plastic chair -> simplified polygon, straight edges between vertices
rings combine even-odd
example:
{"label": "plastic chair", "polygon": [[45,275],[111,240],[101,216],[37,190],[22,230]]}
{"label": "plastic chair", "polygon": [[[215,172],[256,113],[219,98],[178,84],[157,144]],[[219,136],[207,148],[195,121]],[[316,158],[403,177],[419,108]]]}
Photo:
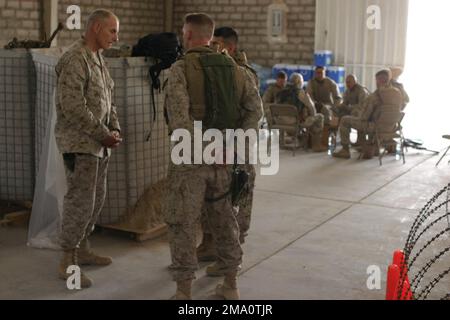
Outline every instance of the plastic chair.
{"label": "plastic chair", "polygon": [[393,139],[399,139],[400,146],[403,163],[405,165],[405,153],[404,138],[402,130],[401,122],[404,116],[404,112],[398,111],[385,111],[380,114],[379,118],[375,121],[375,133],[374,138],[375,138],[377,147],[384,147],[383,152],[379,152],[379,157],[380,167],[382,164],[382,159],[384,155],[388,153],[388,147],[396,147],[397,143]]}
{"label": "plastic chair", "polygon": [[[295,156],[295,151],[299,146],[298,135],[300,131],[300,122],[299,113],[297,107],[292,105],[284,104],[276,104],[274,103],[269,105],[271,116],[271,122],[270,129],[280,129],[280,146],[287,147],[292,147],[293,152],[293,156]],[[284,139],[284,132],[288,132],[292,133],[294,142],[292,144],[286,145]]]}

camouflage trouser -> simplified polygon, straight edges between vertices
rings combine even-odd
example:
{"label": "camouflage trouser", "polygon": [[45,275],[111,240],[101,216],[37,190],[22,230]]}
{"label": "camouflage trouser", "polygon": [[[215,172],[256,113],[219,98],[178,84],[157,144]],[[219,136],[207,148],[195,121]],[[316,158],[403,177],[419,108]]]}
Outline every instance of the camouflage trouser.
{"label": "camouflage trouser", "polygon": [[87,237],[93,230],[105,200],[106,192],[106,187],[107,169],[109,157],[105,157],[101,159],[92,155],[84,154],[64,154],[64,160],[67,183],[68,190],[64,198],[63,208],[62,227],[60,238],[62,249],[72,249],[77,247],[83,238]]}
{"label": "camouflage trouser", "polygon": [[328,104],[317,103],[315,104],[316,110],[316,111],[324,116],[324,124],[329,126],[333,115],[332,106]]}
{"label": "camouflage trouser", "polygon": [[374,129],[373,124],[369,122],[361,120],[359,117],[349,116],[344,116],[341,120],[339,128],[341,141],[341,145],[350,145],[350,137],[351,127],[359,131],[357,132],[363,131],[366,133],[373,133]]}
{"label": "camouflage trouser", "polygon": [[[196,234],[206,199],[213,199],[221,197],[229,190],[231,181],[230,168],[204,165],[184,171],[172,170],[169,166],[169,174],[168,178],[169,188],[165,204],[165,219],[168,226],[168,232],[172,261],[171,271],[174,281],[181,281],[195,278],[195,271],[198,267],[196,252]],[[208,220],[213,236],[217,253],[217,262],[220,268],[227,273],[237,272],[242,261],[242,250],[239,243],[239,228],[231,202],[231,197],[227,196],[217,201],[210,202],[211,208],[208,213]]]}
{"label": "camouflage trouser", "polygon": [[360,105],[355,105],[349,106],[345,105],[347,106],[341,106],[337,108],[337,116],[339,117],[343,117],[349,115],[356,117],[358,117],[361,115],[362,111],[362,106]]}
{"label": "camouflage trouser", "polygon": [[[251,164],[243,164],[237,166],[243,169],[249,174],[248,189],[246,193],[242,195],[239,201],[238,205],[237,220],[239,227],[239,240],[241,244],[243,244],[250,228],[252,207],[253,203],[253,194],[255,185],[256,173],[255,166]],[[202,230],[204,234],[212,234],[211,229],[208,222],[209,212],[214,209],[211,207],[212,203],[207,202],[203,208],[201,222]]]}
{"label": "camouflage trouser", "polygon": [[302,127],[303,127],[309,130],[309,131],[312,135],[321,133],[324,127],[324,116],[321,114],[315,114],[317,115],[307,117],[303,123],[302,122]]}

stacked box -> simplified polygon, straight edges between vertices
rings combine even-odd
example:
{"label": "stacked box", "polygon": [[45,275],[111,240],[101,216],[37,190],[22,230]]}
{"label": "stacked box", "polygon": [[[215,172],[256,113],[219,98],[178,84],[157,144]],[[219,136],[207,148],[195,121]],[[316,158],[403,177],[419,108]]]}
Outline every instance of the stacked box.
{"label": "stacked box", "polygon": [[287,64],[286,67],[286,72],[288,81],[289,81],[292,75],[292,74],[300,72],[299,71],[299,66],[297,65],[293,65]]}
{"label": "stacked box", "polygon": [[[127,209],[133,206],[149,186],[166,177],[170,154],[169,150],[170,142],[167,129],[163,115],[164,92],[155,91],[156,119],[153,124],[153,113],[151,105],[151,87],[148,75],[148,70],[150,63],[143,58],[134,57],[132,58],[110,58],[106,59],[110,73],[115,83],[114,98],[124,141],[121,146],[113,151],[109,164],[108,175],[108,191],[104,207],[98,221],[99,224],[108,224],[119,222],[126,213]],[[43,139],[45,139],[45,129],[56,83],[54,68],[58,59],[35,52],[32,57],[36,63],[39,81],[45,80],[37,87],[37,93],[39,98],[36,110],[36,126],[36,133],[37,147],[42,146]],[[147,133],[152,127],[152,134],[150,140],[146,141]],[[160,81],[164,83],[166,73],[162,72]],[[42,150],[37,148],[36,152]]]}
{"label": "stacked box", "polygon": [[289,65],[285,64],[277,64],[272,67],[272,78],[276,78],[278,73],[281,71],[285,71],[283,72],[288,73],[287,66]]}
{"label": "stacked box", "polygon": [[314,66],[300,65],[298,66],[297,67],[297,72],[301,74],[302,75],[305,82],[307,82],[313,78],[314,76]]}
{"label": "stacked box", "polygon": [[30,54],[27,50],[23,49],[4,50],[0,49],[0,163],[0,199],[16,201],[32,201],[34,189],[34,152],[33,148],[34,102],[35,87],[34,78],[34,69]]}
{"label": "stacked box", "polygon": [[326,70],[326,76],[332,79],[337,83],[340,84],[344,84],[345,82],[345,68],[341,66],[328,66]]}
{"label": "stacked box", "polygon": [[332,65],[333,56],[332,51],[326,50],[319,50],[314,52],[314,62],[315,66],[321,66],[326,67]]}

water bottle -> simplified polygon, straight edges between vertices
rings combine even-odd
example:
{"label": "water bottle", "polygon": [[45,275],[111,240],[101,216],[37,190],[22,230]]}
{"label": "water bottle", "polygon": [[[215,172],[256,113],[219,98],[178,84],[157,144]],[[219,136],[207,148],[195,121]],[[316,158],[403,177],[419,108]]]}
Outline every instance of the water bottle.
{"label": "water bottle", "polygon": [[334,146],[333,141],[331,133],[328,137],[328,155],[331,156],[334,151]]}
{"label": "water bottle", "polygon": [[400,160],[402,155],[401,156],[402,151],[401,150],[401,146],[400,142],[397,142],[396,140],[396,151],[395,156],[397,161]]}

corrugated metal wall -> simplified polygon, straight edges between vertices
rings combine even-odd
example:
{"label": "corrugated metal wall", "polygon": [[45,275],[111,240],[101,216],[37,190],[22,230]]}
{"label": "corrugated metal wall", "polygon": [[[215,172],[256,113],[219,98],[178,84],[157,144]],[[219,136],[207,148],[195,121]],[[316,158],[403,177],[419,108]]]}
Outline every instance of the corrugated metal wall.
{"label": "corrugated metal wall", "polygon": [[[348,74],[353,73],[357,75],[361,82],[371,90],[375,89],[374,75],[381,68],[392,66],[404,66],[405,58],[407,32],[408,0],[316,0],[316,21],[315,50],[332,50],[335,56],[334,64],[345,66]],[[370,30],[367,26],[367,20],[372,14],[367,12],[368,6],[376,5],[380,7],[381,29]]]}

